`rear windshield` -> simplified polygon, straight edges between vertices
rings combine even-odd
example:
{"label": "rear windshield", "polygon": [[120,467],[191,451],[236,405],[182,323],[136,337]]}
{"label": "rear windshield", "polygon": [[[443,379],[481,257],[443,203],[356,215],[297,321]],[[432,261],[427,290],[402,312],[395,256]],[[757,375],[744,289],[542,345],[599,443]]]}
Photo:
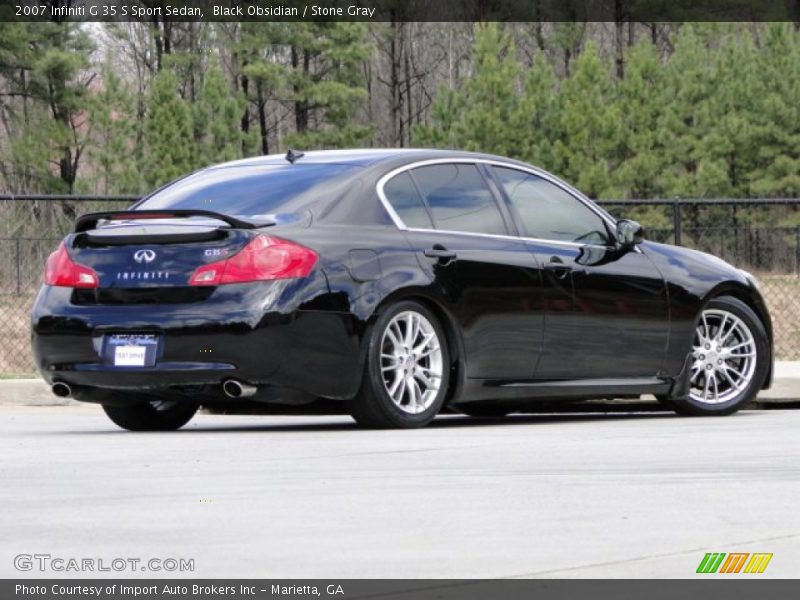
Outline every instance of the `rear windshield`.
{"label": "rear windshield", "polygon": [[136,209],[204,209],[233,216],[248,217],[296,213],[320,198],[326,191],[330,193],[333,184],[358,168],[352,165],[330,164],[316,164],[296,165],[281,165],[239,166],[207,169],[179,180],[158,192],[137,206]]}

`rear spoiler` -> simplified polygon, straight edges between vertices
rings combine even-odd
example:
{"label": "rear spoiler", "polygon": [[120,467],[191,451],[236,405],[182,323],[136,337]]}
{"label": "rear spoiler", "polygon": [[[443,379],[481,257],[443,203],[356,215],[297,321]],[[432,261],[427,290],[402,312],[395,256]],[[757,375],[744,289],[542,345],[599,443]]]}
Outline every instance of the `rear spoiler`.
{"label": "rear spoiler", "polygon": [[274,220],[269,219],[259,222],[245,221],[238,218],[211,211],[190,209],[177,209],[173,210],[136,210],[97,212],[84,214],[76,220],[73,232],[78,233],[96,228],[97,224],[103,220],[109,221],[154,219],[185,218],[197,216],[207,217],[224,222],[233,228],[248,229],[253,229],[277,224]]}

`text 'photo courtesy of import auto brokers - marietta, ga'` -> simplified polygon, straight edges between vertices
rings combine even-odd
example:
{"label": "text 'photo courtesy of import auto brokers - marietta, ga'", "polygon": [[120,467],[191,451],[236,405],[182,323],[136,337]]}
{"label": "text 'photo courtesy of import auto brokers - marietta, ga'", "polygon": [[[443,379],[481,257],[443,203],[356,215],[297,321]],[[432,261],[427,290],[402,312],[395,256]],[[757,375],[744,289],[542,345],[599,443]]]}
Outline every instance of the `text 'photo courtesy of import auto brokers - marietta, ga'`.
{"label": "text 'photo courtesy of import auto brokers - marietta, ga'", "polygon": [[308,595],[321,596],[323,590],[327,596],[340,596],[344,594],[343,586],[336,584],[331,584],[321,587],[310,585],[286,585],[272,584],[269,590],[241,584],[237,586],[225,585],[187,585],[175,584],[153,585],[131,585],[119,584],[97,585],[71,585],[65,584],[37,585],[15,584],[15,595],[31,597],[51,595],[56,596],[87,597],[99,598],[104,595],[118,595],[134,598],[162,598],[166,596],[185,596],[189,594],[199,597],[236,595],[243,596],[251,596],[259,592],[269,592],[274,595]]}

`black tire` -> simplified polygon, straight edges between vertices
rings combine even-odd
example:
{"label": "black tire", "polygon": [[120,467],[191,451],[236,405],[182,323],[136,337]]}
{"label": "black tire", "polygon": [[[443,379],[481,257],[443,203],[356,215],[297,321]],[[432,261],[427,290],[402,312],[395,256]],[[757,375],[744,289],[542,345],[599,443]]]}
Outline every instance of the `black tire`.
{"label": "black tire", "polygon": [[499,418],[507,416],[511,412],[513,412],[514,408],[506,407],[499,403],[483,402],[470,402],[454,406],[457,410],[465,415],[476,418]]}
{"label": "black tire", "polygon": [[174,431],[188,423],[198,410],[198,405],[192,402],[182,401],[149,401],[147,402],[128,405],[102,405],[103,409],[109,418],[118,426],[129,431]]}
{"label": "black tire", "polygon": [[[418,428],[429,424],[440,411],[444,402],[449,383],[450,361],[446,338],[444,331],[435,315],[426,306],[414,301],[402,301],[385,308],[375,322],[369,333],[365,368],[359,393],[348,404],[350,414],[360,426],[368,428]],[[430,324],[435,332],[441,354],[442,371],[439,386],[431,403],[424,411],[412,414],[401,409],[392,399],[386,387],[381,369],[381,357],[384,334],[394,318],[399,314],[408,311],[413,311],[424,317]]]}
{"label": "black tire", "polygon": [[749,383],[734,397],[727,401],[716,404],[705,403],[697,400],[688,395],[683,398],[677,398],[659,399],[665,406],[669,406],[679,414],[687,416],[723,416],[732,414],[743,408],[754,399],[762,388],[772,359],[769,339],[764,325],[752,309],[743,302],[730,296],[721,296],[711,300],[704,310],[711,309],[718,309],[726,311],[740,318],[751,332],[756,350],[755,369]]}
{"label": "black tire", "polygon": [[669,396],[665,394],[656,394],[655,397],[658,402],[667,409],[670,410],[677,411],[676,406],[673,400],[671,400]]}

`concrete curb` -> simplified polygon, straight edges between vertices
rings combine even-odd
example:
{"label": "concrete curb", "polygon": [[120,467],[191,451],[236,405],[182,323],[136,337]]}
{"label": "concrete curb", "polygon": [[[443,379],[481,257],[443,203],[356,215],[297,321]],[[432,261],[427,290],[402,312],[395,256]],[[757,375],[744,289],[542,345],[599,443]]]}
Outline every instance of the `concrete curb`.
{"label": "concrete curb", "polygon": [[775,369],[772,386],[769,390],[762,391],[758,397],[758,401],[766,403],[777,402],[796,402],[800,401],[800,361],[779,361],[775,363]]}
{"label": "concrete curb", "polygon": [[[74,400],[56,397],[45,382],[39,379],[12,379],[8,380],[0,380],[0,405],[33,406],[71,406],[82,404]],[[800,402],[800,361],[782,361],[775,364],[775,375],[772,388],[761,393],[755,403],[764,405],[796,402]]]}

